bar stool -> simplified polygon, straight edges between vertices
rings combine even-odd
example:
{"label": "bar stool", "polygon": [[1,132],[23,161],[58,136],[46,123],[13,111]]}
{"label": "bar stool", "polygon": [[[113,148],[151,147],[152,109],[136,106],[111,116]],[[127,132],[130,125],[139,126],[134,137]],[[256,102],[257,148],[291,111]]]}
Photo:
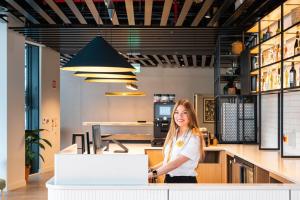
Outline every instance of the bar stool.
{"label": "bar stool", "polygon": [[4,191],[3,191],[6,186],[6,184],[5,180],[1,179],[0,180],[0,184],[1,196],[2,196],[1,200],[4,200]]}
{"label": "bar stool", "polygon": [[76,143],[76,139],[78,136],[81,140],[81,148],[77,148],[77,149],[81,149],[82,151],[82,155],[85,151],[85,142],[84,144],[85,140],[84,134],[78,133],[73,133],[72,136],[72,144],[75,144]]}

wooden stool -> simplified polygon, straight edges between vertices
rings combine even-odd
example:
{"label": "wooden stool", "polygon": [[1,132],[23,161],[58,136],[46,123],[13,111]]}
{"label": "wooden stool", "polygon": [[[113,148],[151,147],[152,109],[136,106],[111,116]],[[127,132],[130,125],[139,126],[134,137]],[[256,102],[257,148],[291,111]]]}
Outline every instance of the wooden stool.
{"label": "wooden stool", "polygon": [[78,136],[81,140],[81,148],[77,148],[77,149],[81,149],[82,151],[82,155],[85,151],[85,145],[84,140],[85,142],[84,134],[72,134],[72,144],[75,144],[76,143],[76,139]]}
{"label": "wooden stool", "polygon": [[2,196],[1,200],[4,200],[4,192],[3,191],[6,186],[6,184],[5,180],[1,179],[0,180],[0,184],[1,196]]}

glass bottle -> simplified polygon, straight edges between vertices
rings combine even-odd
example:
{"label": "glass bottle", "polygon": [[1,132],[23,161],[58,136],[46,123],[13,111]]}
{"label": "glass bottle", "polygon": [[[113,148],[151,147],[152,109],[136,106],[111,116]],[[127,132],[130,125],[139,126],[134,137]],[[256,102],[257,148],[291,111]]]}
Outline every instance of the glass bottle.
{"label": "glass bottle", "polygon": [[300,40],[299,31],[296,32],[296,37],[294,47],[294,55],[300,54]]}
{"label": "glass bottle", "polygon": [[270,26],[269,25],[267,29],[266,36],[265,35],[266,39],[269,39],[271,37],[272,33],[270,30]]}
{"label": "glass bottle", "polygon": [[289,77],[290,81],[289,79],[290,85],[291,88],[296,86],[296,71],[294,67],[294,62],[292,62],[292,67],[289,74]]}
{"label": "glass bottle", "polygon": [[287,88],[288,87],[289,79],[289,74],[287,66],[285,66],[286,70],[285,68],[284,81],[284,87]]}
{"label": "glass bottle", "polygon": [[287,56],[287,45],[285,41],[284,46],[284,58],[288,57]]}
{"label": "glass bottle", "polygon": [[279,64],[279,67],[277,69],[277,88],[280,88],[281,86],[281,69]]}
{"label": "glass bottle", "polygon": [[280,20],[278,20],[277,25],[276,35],[277,34],[281,33],[280,32]]}

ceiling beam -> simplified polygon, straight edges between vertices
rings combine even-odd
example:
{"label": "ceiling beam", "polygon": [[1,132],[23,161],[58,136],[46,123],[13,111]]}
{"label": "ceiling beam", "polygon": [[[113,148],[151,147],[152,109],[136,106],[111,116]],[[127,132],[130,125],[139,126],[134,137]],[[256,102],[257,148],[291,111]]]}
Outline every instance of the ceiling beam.
{"label": "ceiling beam", "polygon": [[176,65],[180,66],[180,63],[178,59],[177,55],[173,55],[174,60],[176,64]]}
{"label": "ceiling beam", "polygon": [[133,0],[125,0],[125,4],[127,15],[128,21],[128,25],[133,26],[135,25],[134,10],[133,4]]}
{"label": "ceiling beam", "polygon": [[86,20],[85,20],[80,11],[79,11],[77,7],[73,1],[74,0],[65,0],[65,1],[76,17],[81,24],[87,24]]}
{"label": "ceiling beam", "polygon": [[174,0],[165,0],[163,10],[161,19],[160,26],[166,26],[168,21],[169,16],[173,1]]}
{"label": "ceiling beam", "polygon": [[206,59],[206,55],[202,55],[202,58],[201,67],[205,67]]}
{"label": "ceiling beam", "polygon": [[142,60],[143,58],[138,57],[140,56],[134,55],[133,56],[135,59],[135,61],[139,62],[144,66],[149,66]]}
{"label": "ceiling beam", "polygon": [[[114,0],[104,0],[105,3],[106,1],[108,12],[110,12],[110,9],[113,9],[112,18],[110,15],[110,18],[112,22],[113,25],[119,25],[119,23],[115,7],[113,1]],[[112,8],[109,8],[110,7]]]}
{"label": "ceiling beam", "polygon": [[216,23],[224,12],[233,4],[235,0],[224,0],[223,3],[216,12],[212,18],[209,22],[207,26],[212,26],[214,27]]}
{"label": "ceiling beam", "polygon": [[222,26],[229,26],[241,16],[255,1],[256,0],[246,0],[246,1],[242,3],[238,9],[226,20]]}
{"label": "ceiling beam", "polygon": [[167,56],[168,55],[162,55],[162,56],[165,60],[167,63],[167,64],[171,65],[172,64]]}
{"label": "ceiling beam", "polygon": [[144,25],[147,26],[151,26],[152,14],[153,0],[146,0],[145,3],[144,19]]}
{"label": "ceiling beam", "polygon": [[176,26],[182,26],[185,19],[193,3],[193,0],[185,0],[185,1],[180,14],[175,25]]}
{"label": "ceiling beam", "polygon": [[145,2],[145,8],[144,25],[147,26],[151,26],[152,13],[153,1],[154,0],[148,0],[146,1]]}
{"label": "ceiling beam", "polygon": [[163,65],[163,64],[160,59],[159,59],[157,55],[153,55],[154,59],[159,63],[157,64]]}
{"label": "ceiling beam", "polygon": [[100,24],[102,25],[103,23],[100,16],[98,11],[93,1],[94,0],[85,0],[86,3],[91,13],[92,14],[95,21],[98,25]]}
{"label": "ceiling beam", "polygon": [[27,19],[33,23],[35,24],[39,24],[39,21],[38,21],[31,15],[26,11],[18,4],[13,0],[4,0],[8,3],[13,7],[20,13],[26,17],[26,19]]}
{"label": "ceiling beam", "polygon": [[69,20],[57,5],[53,0],[45,0],[45,1],[54,11],[61,19],[65,24],[71,24],[70,20]]}
{"label": "ceiling beam", "polygon": [[187,55],[183,55],[182,58],[183,56],[183,60],[186,67],[189,66],[188,59],[187,60]]}
{"label": "ceiling beam", "polygon": [[197,65],[197,56],[196,55],[192,55],[193,65],[195,68]]}
{"label": "ceiling beam", "polygon": [[213,0],[205,0],[205,2],[203,4],[201,8],[194,19],[191,25],[191,26],[196,27],[194,26],[198,26],[202,19],[208,11],[213,3],[215,1]]}
{"label": "ceiling beam", "polygon": [[214,63],[214,55],[212,55],[211,58],[210,67],[213,67]]}
{"label": "ceiling beam", "polygon": [[37,12],[50,24],[56,24],[53,20],[39,5],[33,0],[24,0]]}
{"label": "ceiling beam", "polygon": [[151,65],[156,66],[156,65],[147,55],[143,55],[144,58],[148,60],[148,61]]}

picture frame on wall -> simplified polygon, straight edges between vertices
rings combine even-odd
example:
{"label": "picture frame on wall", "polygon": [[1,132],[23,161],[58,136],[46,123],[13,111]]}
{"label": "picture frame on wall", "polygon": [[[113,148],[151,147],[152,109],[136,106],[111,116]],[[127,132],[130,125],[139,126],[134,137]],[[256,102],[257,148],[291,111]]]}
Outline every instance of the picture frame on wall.
{"label": "picture frame on wall", "polygon": [[206,123],[214,123],[215,121],[215,102],[214,98],[203,98],[203,122]]}

